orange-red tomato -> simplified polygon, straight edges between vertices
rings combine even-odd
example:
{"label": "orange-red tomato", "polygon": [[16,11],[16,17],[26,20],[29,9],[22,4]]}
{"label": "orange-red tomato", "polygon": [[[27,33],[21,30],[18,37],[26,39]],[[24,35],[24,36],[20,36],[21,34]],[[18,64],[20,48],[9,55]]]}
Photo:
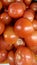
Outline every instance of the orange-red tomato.
{"label": "orange-red tomato", "polygon": [[36,19],[32,21],[34,22],[32,23],[35,31],[37,31],[37,20]]}
{"label": "orange-red tomato", "polygon": [[4,6],[7,6],[15,1],[16,0],[1,0]]}
{"label": "orange-red tomato", "polygon": [[6,28],[4,32],[4,39],[7,43],[12,44],[16,43],[16,42],[18,38],[14,31],[13,32],[13,28],[9,26],[9,27]]}
{"label": "orange-red tomato", "polygon": [[4,32],[5,26],[0,19],[0,35]]}
{"label": "orange-red tomato", "polygon": [[27,4],[25,5],[30,5],[32,1],[33,0],[25,0],[23,1]]}
{"label": "orange-red tomato", "polygon": [[16,50],[15,57],[15,64],[18,65],[33,65],[34,62],[34,65],[36,64],[35,56],[34,53],[27,48],[25,47],[20,47]]}
{"label": "orange-red tomato", "polygon": [[32,3],[30,6],[30,7],[33,11],[37,11],[37,3]]}
{"label": "orange-red tomato", "polygon": [[34,19],[34,11],[29,9],[24,12],[24,16],[22,17],[29,19],[31,21],[35,20]]}
{"label": "orange-red tomato", "polygon": [[9,15],[13,18],[18,18],[22,16],[23,16],[24,10],[26,10],[26,6],[21,3],[16,2],[9,5],[11,6],[8,7],[8,11]]}
{"label": "orange-red tomato", "polygon": [[0,50],[0,63],[6,60],[7,56],[7,54],[8,54],[6,50]]}
{"label": "orange-red tomato", "polygon": [[12,49],[13,47],[13,45],[5,42],[6,41],[2,39],[4,38],[0,38],[0,48],[3,49],[8,50],[8,51]]}
{"label": "orange-red tomato", "polygon": [[18,38],[18,39],[14,45],[16,49],[17,48],[20,46],[25,46],[25,42],[20,38]]}
{"label": "orange-red tomato", "polygon": [[37,51],[37,31],[34,31],[32,34],[25,38],[26,43],[29,48],[33,50],[32,51],[36,53]]}
{"label": "orange-red tomato", "polygon": [[11,65],[15,65],[14,56],[14,52],[12,51],[10,51],[8,55],[8,60],[10,64]]}
{"label": "orange-red tomato", "polygon": [[1,0],[0,3],[0,10],[1,10],[3,6]]}
{"label": "orange-red tomato", "polygon": [[18,19],[20,20],[17,20],[14,26],[14,30],[16,34],[20,37],[25,38],[23,37],[27,36],[33,32],[34,30],[32,23],[30,20],[22,18]]}
{"label": "orange-red tomato", "polygon": [[9,13],[3,12],[5,13],[2,13],[0,18],[1,18],[2,21],[3,19],[3,23],[8,24],[10,23],[12,19],[11,18],[8,14]]}

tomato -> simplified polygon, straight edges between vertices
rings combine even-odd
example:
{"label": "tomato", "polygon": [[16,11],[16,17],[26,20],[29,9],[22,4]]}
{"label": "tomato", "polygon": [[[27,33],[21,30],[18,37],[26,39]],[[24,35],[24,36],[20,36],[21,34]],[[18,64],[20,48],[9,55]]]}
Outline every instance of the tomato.
{"label": "tomato", "polygon": [[27,10],[26,10],[23,17],[28,19],[32,22],[34,19],[34,11],[29,9]]}
{"label": "tomato", "polygon": [[30,6],[30,7],[32,10],[37,12],[37,3],[32,3]]}
{"label": "tomato", "polygon": [[8,24],[10,23],[12,19],[11,18],[8,14],[9,13],[3,12],[5,13],[2,13],[0,18],[1,18],[2,21],[3,19],[3,23]]}
{"label": "tomato", "polygon": [[25,38],[26,43],[29,48],[34,52],[37,53],[37,31],[34,31],[32,34]]}
{"label": "tomato", "polygon": [[16,0],[1,0],[4,6],[7,6],[15,1]]}
{"label": "tomato", "polygon": [[4,33],[3,36],[4,34],[4,39],[7,43],[11,44],[15,44],[18,38],[18,37],[13,30],[13,28],[9,26],[9,27],[6,28]]}
{"label": "tomato", "polygon": [[8,51],[12,49],[13,47],[13,45],[5,42],[6,41],[2,38],[0,38],[0,48],[3,49],[8,50]]}
{"label": "tomato", "polygon": [[20,38],[19,37],[17,41],[14,45],[16,49],[17,48],[20,46],[25,46],[25,42]]}
{"label": "tomato", "polygon": [[25,5],[30,5],[32,1],[33,0],[25,0],[23,1],[27,4]]}
{"label": "tomato", "polygon": [[32,27],[32,22],[30,20],[22,18],[18,19],[20,20],[17,20],[14,26],[14,30],[17,35],[22,38],[24,38],[26,35],[26,37],[31,34],[34,30],[33,25]]}
{"label": "tomato", "polygon": [[11,17],[14,18],[18,18],[22,16],[23,16],[24,10],[26,10],[26,6],[21,3],[16,2],[11,4],[10,4],[8,8],[8,12]]}
{"label": "tomato", "polygon": [[16,51],[15,56],[15,64],[18,65],[33,65],[34,62],[34,65],[36,64],[35,56],[34,53],[27,48],[22,46],[23,47],[19,47]]}
{"label": "tomato", "polygon": [[8,55],[8,60],[10,64],[11,65],[15,65],[14,58],[14,52],[12,51],[10,51]]}
{"label": "tomato", "polygon": [[0,3],[0,10],[1,10],[3,6],[1,0]]}
{"label": "tomato", "polygon": [[6,50],[0,50],[0,63],[6,60],[7,56],[7,54],[8,54]]}
{"label": "tomato", "polygon": [[37,20],[33,20],[33,26],[35,30],[36,32],[37,30]]}
{"label": "tomato", "polygon": [[4,32],[5,26],[0,19],[0,35]]}

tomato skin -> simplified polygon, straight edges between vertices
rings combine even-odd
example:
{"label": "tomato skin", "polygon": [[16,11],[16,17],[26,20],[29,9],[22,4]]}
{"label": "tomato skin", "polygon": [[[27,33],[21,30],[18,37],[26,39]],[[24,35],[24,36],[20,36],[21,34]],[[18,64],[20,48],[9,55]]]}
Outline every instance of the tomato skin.
{"label": "tomato skin", "polygon": [[9,13],[6,12],[2,13],[0,19],[1,17],[1,21],[2,19],[4,24],[9,24],[10,23],[12,19],[11,18],[8,14]]}
{"label": "tomato skin", "polygon": [[37,12],[37,3],[32,3],[30,7],[32,10]]}
{"label": "tomato skin", "polygon": [[32,34],[25,38],[26,43],[29,48],[35,53],[37,53],[37,31],[34,31]]}
{"label": "tomato skin", "polygon": [[26,36],[30,35],[34,30],[34,29],[30,20],[22,18],[19,18],[21,19],[17,20],[14,26],[14,30],[17,35],[22,38],[24,38]]}
{"label": "tomato skin", "polygon": [[10,51],[8,55],[8,60],[10,64],[11,65],[15,65],[14,58],[14,52],[12,51]]}
{"label": "tomato skin", "polygon": [[34,53],[27,48],[22,46],[23,47],[19,47],[16,51],[15,56],[15,64],[18,65],[33,65],[34,62],[36,65],[36,62]]}
{"label": "tomato skin", "polygon": [[6,60],[7,58],[7,54],[8,54],[6,50],[0,50],[0,63]]}
{"label": "tomato skin", "polygon": [[13,30],[13,27],[10,27],[10,26],[6,28],[4,34],[3,33],[4,36],[4,40],[9,44],[13,44],[11,45],[15,44],[18,38],[18,37]]}
{"label": "tomato skin", "polygon": [[26,3],[26,5],[30,5],[32,1],[33,0],[24,0],[24,3]]}
{"label": "tomato skin", "polygon": [[0,35],[4,32],[5,28],[5,26],[0,19]]}
{"label": "tomato skin", "polygon": [[0,10],[1,10],[3,6],[1,0],[0,3]]}
{"label": "tomato skin", "polygon": [[32,22],[34,19],[34,11],[29,9],[26,11],[25,12],[23,17],[28,19]]}
{"label": "tomato skin", "polygon": [[4,6],[7,6],[15,1],[16,0],[1,0]]}
{"label": "tomato skin", "polygon": [[9,15],[13,18],[19,18],[19,17],[23,16],[24,10],[26,10],[26,6],[21,3],[15,2],[16,3],[12,3],[8,8],[8,11]]}
{"label": "tomato skin", "polygon": [[17,48],[20,46],[25,46],[25,42],[20,38],[18,38],[18,39],[14,45],[16,49]]}

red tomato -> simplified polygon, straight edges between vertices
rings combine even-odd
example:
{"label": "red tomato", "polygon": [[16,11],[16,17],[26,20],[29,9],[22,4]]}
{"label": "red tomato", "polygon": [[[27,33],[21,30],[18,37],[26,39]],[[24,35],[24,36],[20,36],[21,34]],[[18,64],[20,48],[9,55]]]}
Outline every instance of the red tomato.
{"label": "red tomato", "polygon": [[11,18],[8,14],[9,13],[3,12],[5,13],[2,13],[0,18],[1,18],[2,21],[3,19],[3,23],[8,24],[10,23],[12,19]]}
{"label": "red tomato", "polygon": [[30,6],[30,7],[33,11],[37,11],[37,3],[32,3]]}
{"label": "red tomato", "polygon": [[10,64],[11,65],[15,65],[14,56],[14,55],[13,51],[10,51],[8,55],[8,60]]}
{"label": "red tomato", "polygon": [[29,9],[27,10],[26,10],[23,17],[29,19],[31,21],[35,20],[34,19],[34,11]]}
{"label": "red tomato", "polygon": [[25,0],[23,1],[27,4],[25,5],[30,5],[32,1],[33,0]]}
{"label": "red tomato", "polygon": [[5,50],[0,50],[0,63],[6,60],[7,56],[7,51]]}
{"label": "red tomato", "polygon": [[17,41],[14,45],[16,49],[17,48],[20,46],[25,46],[25,42],[20,38],[19,37]]}
{"label": "red tomato", "polygon": [[37,30],[37,20],[33,20],[33,26],[35,30],[36,32]]}
{"label": "red tomato", "polygon": [[1,0],[0,3],[0,10],[1,10],[3,6]]}
{"label": "red tomato", "polygon": [[11,17],[14,18],[18,18],[22,16],[23,16],[24,10],[26,10],[26,6],[21,3],[15,2],[17,3],[12,3],[8,8],[8,12]]}
{"label": "red tomato", "polygon": [[32,34],[25,38],[26,43],[29,48],[32,49],[33,52],[37,53],[37,31],[34,31]]}
{"label": "red tomato", "polygon": [[1,0],[4,6],[7,6],[15,1],[16,0]]}
{"label": "red tomato", "polygon": [[0,35],[4,32],[5,26],[0,19]]}
{"label": "red tomato", "polygon": [[13,28],[9,26],[9,27],[6,28],[4,32],[4,39],[8,44],[12,44],[16,43],[16,42],[18,38],[14,31],[13,32]]}
{"label": "red tomato", "polygon": [[14,30],[16,34],[20,37],[24,37],[23,38],[28,35],[32,33],[34,30],[33,25],[32,27],[32,22],[30,20],[22,18],[18,19],[20,20],[17,20],[14,26]]}
{"label": "red tomato", "polygon": [[15,57],[15,64],[18,65],[33,65],[34,62],[34,65],[36,64],[35,56],[34,53],[27,48],[25,47],[20,47],[16,50]]}

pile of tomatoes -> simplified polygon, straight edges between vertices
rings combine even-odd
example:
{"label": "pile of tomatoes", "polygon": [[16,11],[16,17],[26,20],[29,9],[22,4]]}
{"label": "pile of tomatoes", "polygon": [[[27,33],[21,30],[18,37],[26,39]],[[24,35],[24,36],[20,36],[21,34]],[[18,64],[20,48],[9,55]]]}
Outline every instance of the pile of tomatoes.
{"label": "pile of tomatoes", "polygon": [[11,65],[37,65],[37,2],[33,2],[33,0],[0,0],[0,64],[3,63],[9,63]]}

